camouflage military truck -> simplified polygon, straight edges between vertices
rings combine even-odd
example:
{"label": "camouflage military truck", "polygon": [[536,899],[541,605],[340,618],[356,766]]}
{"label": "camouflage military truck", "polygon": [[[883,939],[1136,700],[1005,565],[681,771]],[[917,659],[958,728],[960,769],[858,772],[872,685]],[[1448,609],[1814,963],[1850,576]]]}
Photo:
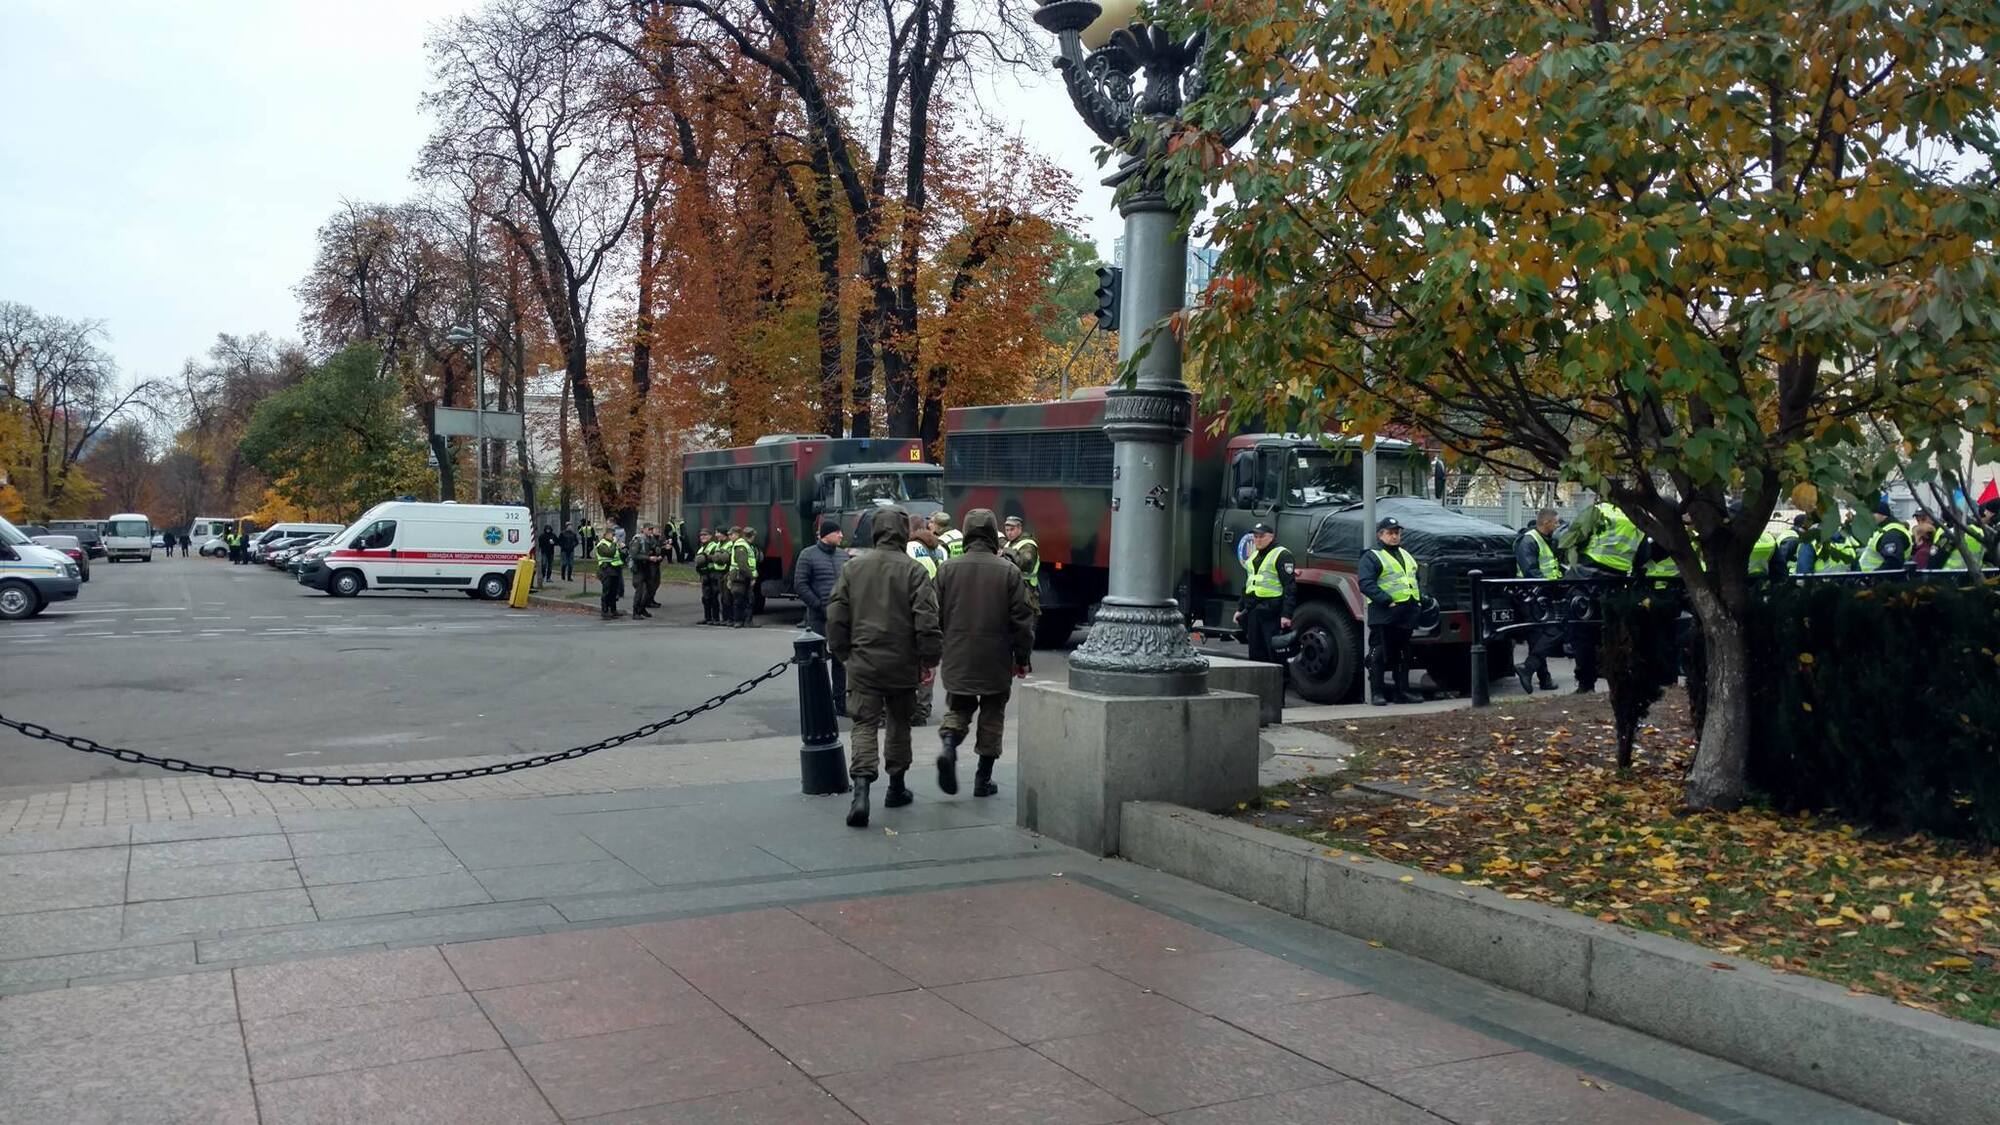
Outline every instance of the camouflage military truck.
{"label": "camouflage military truck", "polygon": [[914,439],[837,439],[822,435],[769,435],[748,446],[683,454],[683,514],[691,539],[700,528],[744,526],[754,530],[760,576],[754,594],[755,609],[761,613],[766,597],[792,597],[792,571],[800,551],[811,542],[821,517],[837,518],[852,543],[862,514],[892,504],[920,516],[941,508],[941,468],[923,461],[921,443]]}
{"label": "camouflage military truck", "polygon": [[[1364,606],[1355,575],[1364,540],[1359,442],[1325,442],[1316,437],[1267,433],[1225,434],[1218,415],[1201,418],[1183,448],[1181,490],[1187,527],[1176,538],[1179,601],[1208,635],[1235,636],[1232,616],[1245,582],[1250,526],[1271,521],[1297,562],[1299,645],[1290,672],[1299,694],[1318,703],[1359,697],[1363,663],[1360,621]],[[1053,403],[955,409],[949,413],[945,459],[946,509],[958,515],[975,506],[1021,517],[1041,549],[1042,642],[1055,643],[1083,621],[1108,588],[1112,446],[1102,431],[1105,400],[1100,392]],[[1512,575],[1513,531],[1465,516],[1426,498],[1429,458],[1407,442],[1378,442],[1378,516],[1396,516],[1406,526],[1404,546],[1418,558],[1423,589],[1438,599],[1443,610],[1440,629],[1417,639],[1416,660],[1441,685],[1461,691],[1469,679],[1470,570],[1481,569],[1489,576]],[[1509,653],[1501,646],[1489,654],[1495,677],[1510,670]]]}

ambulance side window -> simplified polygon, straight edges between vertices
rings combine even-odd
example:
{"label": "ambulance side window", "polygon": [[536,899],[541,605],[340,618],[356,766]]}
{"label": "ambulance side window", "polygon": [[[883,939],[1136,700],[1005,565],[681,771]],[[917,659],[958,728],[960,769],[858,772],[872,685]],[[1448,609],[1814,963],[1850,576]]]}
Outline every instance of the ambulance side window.
{"label": "ambulance side window", "polygon": [[356,537],[352,547],[363,550],[382,549],[391,546],[394,540],[396,528],[396,520],[377,520]]}

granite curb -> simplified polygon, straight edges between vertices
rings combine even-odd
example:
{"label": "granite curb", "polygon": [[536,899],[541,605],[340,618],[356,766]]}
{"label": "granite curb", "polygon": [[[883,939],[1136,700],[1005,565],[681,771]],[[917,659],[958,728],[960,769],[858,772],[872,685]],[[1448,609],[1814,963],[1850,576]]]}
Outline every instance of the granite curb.
{"label": "granite curb", "polygon": [[1121,853],[1125,858],[1604,1020],[1623,1025],[1921,1125],[2000,1123],[2000,1031],[1942,1017],[1676,940],[1628,929],[1364,856],[1330,853],[1321,846],[1210,814],[1153,802],[1128,802],[1122,808]]}

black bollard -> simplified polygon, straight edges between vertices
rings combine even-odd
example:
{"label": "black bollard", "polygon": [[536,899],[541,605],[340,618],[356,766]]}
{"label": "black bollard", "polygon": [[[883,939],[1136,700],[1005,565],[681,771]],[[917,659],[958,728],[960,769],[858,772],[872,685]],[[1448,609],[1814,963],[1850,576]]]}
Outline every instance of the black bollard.
{"label": "black bollard", "polygon": [[802,791],[809,796],[846,793],[850,788],[845,756],[835,716],[830,670],[823,637],[808,630],[795,637],[795,663],[798,669],[800,723],[802,743],[800,752]]}
{"label": "black bollard", "polygon": [[1490,686],[1488,680],[1487,655],[1485,640],[1484,599],[1482,589],[1483,571],[1475,569],[1468,573],[1471,600],[1472,630],[1472,642],[1470,648],[1470,704],[1475,707],[1490,706]]}

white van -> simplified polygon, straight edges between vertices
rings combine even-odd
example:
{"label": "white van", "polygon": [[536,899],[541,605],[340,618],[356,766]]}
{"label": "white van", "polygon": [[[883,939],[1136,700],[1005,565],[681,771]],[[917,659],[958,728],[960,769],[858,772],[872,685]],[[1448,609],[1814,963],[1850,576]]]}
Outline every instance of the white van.
{"label": "white van", "polygon": [[188,531],[191,544],[204,556],[224,553],[211,547],[211,540],[219,540],[226,535],[234,521],[233,517],[218,517],[196,516]]}
{"label": "white van", "polygon": [[332,540],[330,552],[301,569],[298,582],[334,596],[353,596],[367,589],[458,589],[472,596],[496,600],[508,593],[517,562],[534,547],[530,514],[525,507],[394,501],[376,505]]}
{"label": "white van", "polygon": [[81,581],[79,567],[60,552],[35,544],[4,518],[0,516],[0,619],[10,620],[31,617],[39,613],[51,602],[69,600],[77,597]]}
{"label": "white van", "polygon": [[147,515],[134,513],[113,515],[101,524],[102,539],[107,562],[116,562],[122,559],[138,559],[145,562],[151,562],[153,551],[153,528]]}

